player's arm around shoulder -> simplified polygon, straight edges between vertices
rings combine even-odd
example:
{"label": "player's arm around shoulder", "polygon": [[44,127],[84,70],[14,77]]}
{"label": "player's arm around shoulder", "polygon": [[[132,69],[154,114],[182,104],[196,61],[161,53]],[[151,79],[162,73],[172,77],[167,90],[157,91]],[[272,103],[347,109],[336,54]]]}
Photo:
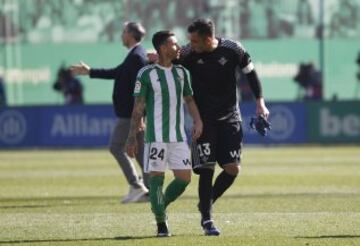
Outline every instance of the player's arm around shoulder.
{"label": "player's arm around shoulder", "polygon": [[193,139],[196,139],[200,137],[202,133],[203,129],[203,123],[197,106],[192,96],[185,96],[184,98],[186,105],[187,103],[188,110],[193,120],[193,124],[192,135]]}

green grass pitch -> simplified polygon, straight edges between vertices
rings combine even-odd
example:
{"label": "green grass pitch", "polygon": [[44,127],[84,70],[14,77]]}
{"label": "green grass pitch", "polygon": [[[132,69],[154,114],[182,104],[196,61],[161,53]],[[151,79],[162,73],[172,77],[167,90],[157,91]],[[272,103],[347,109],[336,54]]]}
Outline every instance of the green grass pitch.
{"label": "green grass pitch", "polygon": [[[315,146],[307,147],[246,147],[243,156],[242,173],[233,186],[214,206],[214,219],[222,233],[220,237],[203,237],[199,224],[200,216],[196,209],[198,177],[194,175],[192,182],[182,197],[168,208],[170,230],[174,236],[170,238],[155,238],[155,224],[148,203],[125,205],[120,203],[121,196],[127,194],[128,188],[119,168],[109,152],[105,149],[75,150],[44,150],[0,151],[0,245],[197,245],[360,245],[360,146],[324,147]],[[173,174],[167,173],[166,184]]]}

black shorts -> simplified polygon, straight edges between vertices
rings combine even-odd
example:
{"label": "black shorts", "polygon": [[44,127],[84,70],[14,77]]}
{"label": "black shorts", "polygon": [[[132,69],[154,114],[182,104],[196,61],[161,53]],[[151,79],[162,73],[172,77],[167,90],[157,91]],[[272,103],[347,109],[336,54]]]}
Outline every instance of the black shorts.
{"label": "black shorts", "polygon": [[204,127],[203,128],[203,132],[201,136],[197,141],[192,143],[192,161],[193,169],[212,166],[217,162],[221,166],[232,163],[240,163],[241,151],[243,134],[241,122],[238,118],[232,118],[224,120],[209,121],[203,120]]}

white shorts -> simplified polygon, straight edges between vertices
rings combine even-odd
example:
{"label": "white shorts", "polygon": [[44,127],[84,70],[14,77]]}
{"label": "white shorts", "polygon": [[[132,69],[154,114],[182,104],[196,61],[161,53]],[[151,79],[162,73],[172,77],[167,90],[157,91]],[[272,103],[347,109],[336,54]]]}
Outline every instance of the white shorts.
{"label": "white shorts", "polygon": [[186,142],[162,143],[153,142],[151,143],[146,143],[144,150],[144,170],[147,174],[152,171],[165,172],[167,166],[168,164],[169,169],[174,170],[188,170],[192,169],[191,164],[191,156],[189,147]]}

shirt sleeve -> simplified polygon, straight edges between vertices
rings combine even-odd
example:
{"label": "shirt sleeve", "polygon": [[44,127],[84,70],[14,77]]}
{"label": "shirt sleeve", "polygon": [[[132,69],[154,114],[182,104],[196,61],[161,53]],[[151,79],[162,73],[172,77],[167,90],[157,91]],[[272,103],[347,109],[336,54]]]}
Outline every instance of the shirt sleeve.
{"label": "shirt sleeve", "polygon": [[188,58],[191,52],[191,48],[190,44],[188,44],[186,45],[181,47],[180,52],[180,54],[179,59],[175,60],[174,63],[177,64],[181,65],[187,68],[189,67],[189,62],[187,58]]}
{"label": "shirt sleeve", "polygon": [[183,70],[184,76],[184,83],[183,96],[191,96],[193,95],[193,91],[191,85],[191,83],[187,72],[184,68]]}
{"label": "shirt sleeve", "polygon": [[241,68],[243,73],[247,74],[253,71],[255,67],[254,66],[251,60],[251,58],[249,54],[247,53],[249,52],[245,52],[241,60],[240,61],[240,68]]}
{"label": "shirt sleeve", "polygon": [[241,44],[240,42],[236,42],[231,40],[225,40],[225,44],[223,45],[233,49],[237,57],[237,59],[239,66],[244,74],[247,74],[254,70],[254,66],[252,62],[251,58],[249,54]]}
{"label": "shirt sleeve", "polygon": [[137,97],[141,96],[142,97],[146,97],[146,96],[148,89],[149,84],[149,80],[146,76],[146,73],[143,73],[143,70],[140,70],[137,76],[136,82],[135,83],[133,96]]}

